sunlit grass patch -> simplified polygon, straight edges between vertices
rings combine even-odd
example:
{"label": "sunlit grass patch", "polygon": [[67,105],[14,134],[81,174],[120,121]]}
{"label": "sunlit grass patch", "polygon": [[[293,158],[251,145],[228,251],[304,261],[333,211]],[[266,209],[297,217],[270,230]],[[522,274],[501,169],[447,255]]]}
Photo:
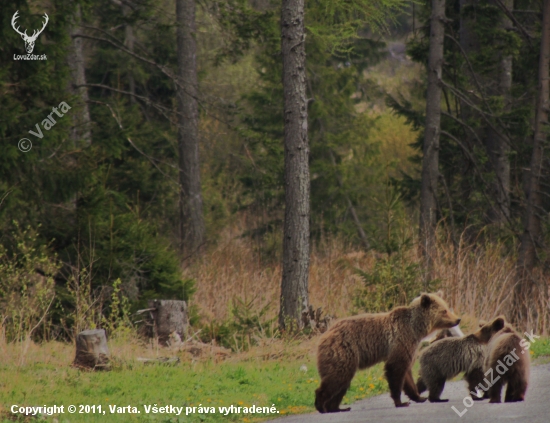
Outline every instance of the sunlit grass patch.
{"label": "sunlit grass patch", "polygon": [[[314,354],[300,352],[300,347],[292,344],[279,360],[265,360],[253,357],[253,351],[225,362],[217,363],[211,360],[200,362],[185,361],[175,366],[169,366],[160,364],[146,365],[135,362],[135,355],[145,352],[119,346],[113,349],[128,356],[118,358],[118,363],[111,372],[83,372],[69,366],[72,358],[73,346],[57,343],[53,345],[34,346],[25,366],[2,364],[2,379],[0,383],[0,421],[5,422],[18,419],[9,410],[14,403],[23,406],[58,405],[101,405],[106,414],[60,414],[53,416],[44,416],[45,421],[72,422],[136,422],[145,421],[176,422],[259,421],[291,414],[297,414],[314,411],[314,393],[319,385],[319,377],[316,368]],[[358,372],[344,402],[348,404],[360,399],[375,395],[386,390],[386,382],[382,378],[382,367],[379,365],[365,371]],[[159,407],[170,405],[177,407],[215,407],[216,413],[180,415],[160,414],[145,414],[143,406],[155,404]],[[219,407],[231,407],[275,407],[280,413],[269,414],[219,413]],[[140,414],[110,414],[109,405],[138,407]],[[56,359],[46,360],[55,351]],[[18,421],[27,421],[20,415]]]}
{"label": "sunlit grass patch", "polygon": [[533,343],[531,343],[530,348],[530,353],[533,358],[537,358],[543,356],[550,356],[550,338],[546,337],[542,337],[538,339]]}

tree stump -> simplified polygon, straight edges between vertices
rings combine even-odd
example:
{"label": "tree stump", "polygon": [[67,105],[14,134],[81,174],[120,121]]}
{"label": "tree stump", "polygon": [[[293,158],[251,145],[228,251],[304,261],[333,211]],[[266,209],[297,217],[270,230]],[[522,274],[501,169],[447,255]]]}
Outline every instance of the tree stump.
{"label": "tree stump", "polygon": [[92,370],[107,370],[109,367],[109,354],[106,336],[104,329],[97,329],[95,330],[86,330],[79,333],[76,338],[76,352],[73,366],[80,368]]}
{"label": "tree stump", "polygon": [[308,308],[302,311],[302,328],[311,328],[314,332],[323,333],[327,331],[333,318],[333,317],[327,314],[322,318],[322,307],[315,310],[311,304]]}
{"label": "tree stump", "polygon": [[169,345],[169,340],[174,337],[173,333],[177,333],[179,339],[186,340],[189,322],[187,311],[187,305],[185,301],[173,300],[149,300],[148,304],[153,320],[153,337],[157,337],[160,345]]}

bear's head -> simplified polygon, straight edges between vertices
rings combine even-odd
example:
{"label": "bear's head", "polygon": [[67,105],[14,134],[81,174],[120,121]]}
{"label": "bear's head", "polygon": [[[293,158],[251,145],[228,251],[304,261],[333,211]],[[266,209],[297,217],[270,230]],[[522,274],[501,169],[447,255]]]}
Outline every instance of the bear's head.
{"label": "bear's head", "polygon": [[[500,334],[509,333],[516,333],[516,331],[510,323],[508,323],[505,319],[503,329],[500,331],[499,336]],[[488,322],[484,320],[480,320],[479,323],[479,328],[481,328],[486,325],[488,324]],[[504,316],[499,316],[499,318],[503,318],[504,320]]]}
{"label": "bear's head", "polygon": [[480,327],[478,331],[472,335],[482,344],[487,344],[496,333],[504,329],[504,331],[513,331],[510,325],[507,324],[503,316],[500,316],[496,318]]}
{"label": "bear's head", "polygon": [[435,294],[431,293],[423,293],[411,302],[410,307],[416,310],[416,311],[426,327],[426,335],[440,329],[448,329],[457,325],[460,323],[461,319],[452,312],[446,302],[441,298],[442,294],[441,291]]}

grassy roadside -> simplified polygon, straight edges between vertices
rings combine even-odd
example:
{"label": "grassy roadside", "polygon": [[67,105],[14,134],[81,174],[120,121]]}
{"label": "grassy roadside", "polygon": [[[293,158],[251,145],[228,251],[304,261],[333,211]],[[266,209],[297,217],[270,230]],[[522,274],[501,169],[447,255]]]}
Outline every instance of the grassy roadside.
{"label": "grassy roadside", "polygon": [[[172,367],[160,364],[146,365],[135,361],[135,357],[124,360],[117,358],[112,372],[82,372],[69,366],[72,355],[72,347],[61,345],[48,345],[36,348],[35,354],[47,355],[50,359],[40,361],[31,355],[24,366],[0,363],[0,421],[28,421],[32,419],[14,415],[9,411],[13,404],[24,406],[65,405],[65,413],[52,416],[45,416],[45,421],[60,422],[139,422],[143,421],[164,422],[254,422],[289,414],[295,414],[313,411],[314,391],[320,384],[312,350],[313,340],[305,348],[301,345],[270,345],[270,351],[285,349],[277,359],[267,360],[262,359],[263,351],[231,358],[223,363],[210,360],[198,362],[186,361]],[[380,365],[357,375],[345,399],[346,404],[382,392],[387,388]],[[279,413],[263,414],[231,413],[224,415],[219,412],[219,407],[231,406],[239,407],[275,407]],[[67,414],[67,406],[80,405],[101,405],[106,414]],[[160,407],[171,405],[184,408],[182,415],[145,413],[144,405],[156,405]],[[109,405],[137,407],[141,414],[110,414]],[[215,413],[198,413],[200,407],[215,407]],[[194,414],[185,415],[185,407],[198,407]],[[60,359],[51,359],[52,353]],[[119,350],[118,357],[124,356]]]}
{"label": "grassy roadside", "polygon": [[542,337],[531,344],[530,348],[531,352],[531,356],[534,360],[534,364],[542,364],[550,362],[550,337]]}
{"label": "grassy roadside", "polygon": [[[289,414],[296,414],[314,411],[313,404],[314,392],[319,383],[314,357],[315,339],[300,344],[286,345],[279,343],[270,345],[267,350],[280,352],[277,359],[264,360],[265,350],[257,350],[216,363],[213,359],[198,362],[186,361],[174,366],[141,364],[134,360],[136,355],[145,351],[131,351],[124,347],[114,348],[115,366],[111,372],[85,372],[69,367],[72,347],[58,342],[36,347],[30,352],[26,365],[20,366],[4,361],[0,366],[0,421],[30,421],[35,419],[13,415],[9,409],[15,404],[24,406],[65,405],[65,413],[52,416],[44,416],[45,421],[58,422],[187,422],[254,422]],[[344,405],[387,391],[387,383],[383,378],[382,366],[378,365],[370,369],[358,372],[344,400]],[[267,414],[248,414],[243,412],[224,415],[218,408],[231,406],[239,407],[275,407],[279,413]],[[550,356],[550,338],[540,338],[532,346],[532,356],[536,362]],[[145,413],[144,405],[184,407],[182,415]],[[71,405],[101,405],[105,413],[68,414],[67,407]],[[136,406],[140,414],[111,414],[109,407],[114,405],[119,407]],[[215,407],[215,413],[199,413],[198,407]],[[196,412],[185,416],[185,407],[196,407]]]}

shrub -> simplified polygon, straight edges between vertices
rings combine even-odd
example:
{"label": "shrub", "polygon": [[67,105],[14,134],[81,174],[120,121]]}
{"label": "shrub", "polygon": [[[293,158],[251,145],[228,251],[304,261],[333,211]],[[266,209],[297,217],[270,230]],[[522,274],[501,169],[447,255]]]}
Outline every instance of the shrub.
{"label": "shrub", "polygon": [[[363,311],[374,312],[384,312],[389,310],[396,306],[406,305],[421,292],[427,289],[422,280],[422,270],[419,264],[409,260],[402,254],[396,254],[377,260],[373,268],[370,272],[355,268],[355,270],[362,279],[363,283],[363,287],[358,290],[354,299],[354,306]],[[428,291],[433,291],[436,287],[438,281],[434,280],[428,284]]]}
{"label": "shrub", "polygon": [[56,256],[49,251],[48,246],[37,241],[38,235],[37,230],[29,226],[25,229],[20,228],[18,223],[14,221],[13,246],[11,251],[0,244],[0,327],[7,342],[27,340],[34,336],[40,338],[48,337],[49,329],[49,314],[55,299],[55,286],[54,277],[60,268],[60,264]]}

